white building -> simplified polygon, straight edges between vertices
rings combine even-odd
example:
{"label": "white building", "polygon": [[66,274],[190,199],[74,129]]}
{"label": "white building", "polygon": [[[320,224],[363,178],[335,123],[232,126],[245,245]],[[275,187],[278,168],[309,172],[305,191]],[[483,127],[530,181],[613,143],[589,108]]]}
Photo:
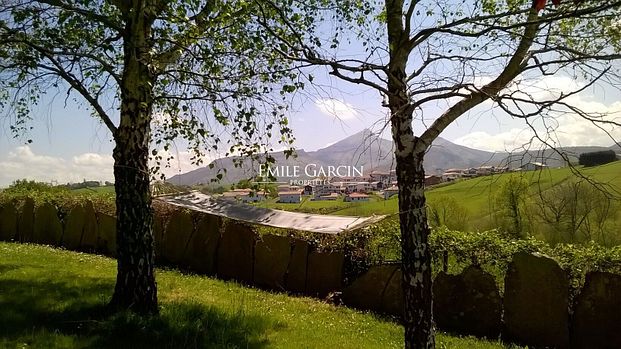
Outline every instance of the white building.
{"label": "white building", "polygon": [[442,181],[450,181],[461,178],[464,176],[464,170],[462,169],[448,169],[441,175],[442,179]]}
{"label": "white building", "polygon": [[222,197],[238,200],[245,203],[252,202],[258,202],[266,200],[266,193],[263,191],[253,191],[250,189],[233,189],[235,190],[224,192]]}
{"label": "white building", "polygon": [[315,196],[319,196],[328,195],[332,193],[336,193],[336,194],[340,193],[341,189],[340,185],[337,185],[333,183],[328,183],[326,184],[319,184],[314,187],[313,190]]}
{"label": "white building", "polygon": [[382,182],[385,185],[389,185],[391,181],[396,179],[396,175],[391,171],[392,172],[386,172],[374,171],[370,173],[370,177],[372,181]]}
{"label": "white building", "polygon": [[548,166],[540,162],[529,162],[525,164],[521,166],[520,165],[520,169],[524,171],[528,171],[541,170],[547,168]]}
{"label": "white building", "polygon": [[479,176],[484,176],[493,174],[496,172],[494,166],[481,166],[476,169],[476,174]]}
{"label": "white building", "polygon": [[369,201],[369,195],[354,192],[346,195],[344,201],[347,202],[356,202]]}
{"label": "white building", "polygon": [[392,186],[390,187],[385,189],[384,192],[384,199],[387,199],[393,196],[398,194],[398,187],[396,186]]}
{"label": "white building", "polygon": [[284,191],[278,193],[280,203],[300,203],[301,201],[301,191]]}

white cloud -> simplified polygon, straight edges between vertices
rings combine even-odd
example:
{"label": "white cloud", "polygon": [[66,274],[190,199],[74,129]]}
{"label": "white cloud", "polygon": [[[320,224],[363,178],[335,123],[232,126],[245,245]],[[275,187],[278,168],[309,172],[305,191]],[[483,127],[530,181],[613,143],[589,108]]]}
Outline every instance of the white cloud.
{"label": "white cloud", "polygon": [[[548,143],[555,146],[583,146],[587,145],[602,146],[609,146],[613,144],[614,140],[621,141],[621,128],[612,124],[600,123],[595,123],[584,118],[574,111],[564,107],[558,106],[553,110],[529,119],[534,131],[526,126],[522,129],[514,128],[494,134],[479,131],[470,133],[455,140],[458,144],[478,149],[494,151],[518,150],[532,141],[532,146],[537,147],[541,146],[541,142],[533,139],[535,132]],[[521,83],[511,87],[513,91],[524,96],[529,95],[539,101],[558,98],[562,93],[566,95],[583,87],[582,83],[568,77],[558,76],[549,76],[526,84]],[[597,100],[597,96],[585,91],[579,94],[567,97],[563,102],[600,120],[621,123],[621,102],[615,102],[607,104]],[[531,111],[532,107],[524,106],[526,110]],[[506,115],[498,117],[509,117]]]}
{"label": "white cloud", "polygon": [[324,98],[315,101],[315,106],[323,113],[329,116],[337,118],[341,120],[348,120],[356,118],[358,115],[358,113],[351,104],[337,99],[331,98]]}
{"label": "white cloud", "polygon": [[114,161],[112,157],[113,156],[94,153],[84,153],[73,157],[72,162],[75,166],[98,167],[100,166],[109,167],[113,166]]}
{"label": "white cloud", "polygon": [[[56,181],[60,184],[71,182],[81,182],[85,180],[114,181],[113,170],[114,160],[110,154],[84,153],[67,158],[37,154],[28,146],[19,146],[10,151],[5,158],[0,157],[0,187],[7,186],[17,179],[24,179],[48,182]],[[160,151],[159,153],[164,159],[172,157],[167,168],[162,168],[161,172],[168,178],[180,173],[184,173],[206,165],[214,159],[209,156],[203,158],[203,164],[199,166],[193,164],[192,155],[189,151],[171,152]]]}
{"label": "white cloud", "polygon": [[515,128],[508,131],[492,135],[486,132],[481,131],[473,132],[454,140],[455,143],[461,145],[476,149],[491,151],[515,151],[521,149],[523,145],[530,143],[532,139],[533,133],[529,130],[524,130]]}
{"label": "white cloud", "polygon": [[0,173],[0,186],[5,186],[18,179],[26,179],[46,182],[50,182],[54,180],[60,183],[73,182],[80,182],[85,179],[90,180],[112,180],[113,176],[112,171],[112,157],[108,155],[89,153],[82,154],[75,156],[70,160],[59,157],[35,154],[29,146],[19,146],[10,151],[5,159],[0,159],[0,167],[2,170]]}

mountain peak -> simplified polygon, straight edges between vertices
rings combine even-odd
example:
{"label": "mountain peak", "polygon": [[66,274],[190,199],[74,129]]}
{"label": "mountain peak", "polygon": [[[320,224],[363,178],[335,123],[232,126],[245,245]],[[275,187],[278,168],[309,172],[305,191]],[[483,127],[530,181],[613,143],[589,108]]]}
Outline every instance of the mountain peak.
{"label": "mountain peak", "polygon": [[[384,171],[394,169],[395,165],[393,144],[390,140],[382,138],[380,133],[368,129],[364,129],[317,151],[304,151],[298,148],[297,157],[286,159],[282,152],[276,152],[272,153],[278,165],[299,166],[303,167],[309,164],[315,164],[323,166],[356,166],[364,169],[364,173],[369,173],[375,170]],[[454,144],[442,138],[438,138],[425,157],[425,166],[429,173],[434,173],[440,169],[457,167],[462,168],[475,167],[490,162],[492,153],[471,149]],[[236,167],[230,158],[223,158],[215,161],[214,168],[205,167],[186,174],[176,176],[170,179],[173,184],[183,184],[210,183],[210,179],[216,176],[217,168],[226,168],[227,170],[223,183],[232,183],[251,177],[256,167],[250,160],[244,162],[244,166]]]}
{"label": "mountain peak", "polygon": [[391,143],[387,140],[382,138],[378,134],[374,132],[369,129],[364,129],[356,133],[338,141],[318,150],[319,152],[327,150],[347,150],[345,149],[353,150],[357,148],[368,146],[375,143]]}

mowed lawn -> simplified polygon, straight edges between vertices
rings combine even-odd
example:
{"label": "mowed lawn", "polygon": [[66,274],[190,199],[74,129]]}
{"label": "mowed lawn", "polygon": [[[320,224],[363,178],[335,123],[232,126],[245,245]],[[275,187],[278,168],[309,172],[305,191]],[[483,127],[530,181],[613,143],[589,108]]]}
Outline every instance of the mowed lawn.
{"label": "mowed lawn", "polygon": [[[5,348],[337,348],[397,348],[402,346],[403,328],[396,323],[373,315],[331,305],[314,299],[267,292],[201,276],[183,274],[173,270],[158,270],[157,274],[161,312],[160,316],[144,318],[128,313],[111,314],[106,311],[105,305],[113,290],[116,268],[115,259],[28,244],[0,243],[0,347]],[[501,343],[439,334],[437,340],[438,348],[503,348]]]}

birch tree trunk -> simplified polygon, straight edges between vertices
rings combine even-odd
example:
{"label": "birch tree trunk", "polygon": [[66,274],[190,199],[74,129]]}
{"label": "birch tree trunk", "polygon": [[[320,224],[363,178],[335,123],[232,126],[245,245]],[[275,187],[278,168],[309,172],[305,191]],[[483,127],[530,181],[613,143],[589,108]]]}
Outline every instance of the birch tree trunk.
{"label": "birch tree trunk", "polygon": [[[397,116],[393,116],[392,127],[392,133],[395,146],[395,155],[397,160],[396,172],[399,185],[399,214],[401,238],[402,282],[404,302],[405,348],[435,348],[432,309],[432,296],[431,255],[428,242],[430,231],[427,220],[424,191],[424,178],[425,174],[423,164],[424,153],[413,153],[415,139],[412,130],[412,112],[406,105],[403,111],[399,111]],[[394,110],[393,115],[398,113]]]}
{"label": "birch tree trunk", "polygon": [[427,220],[424,192],[424,175],[423,160],[426,149],[415,153],[417,139],[414,135],[412,127],[414,109],[408,95],[406,67],[411,48],[408,34],[403,25],[402,9],[403,0],[386,0],[388,37],[390,52],[388,79],[387,83],[392,135],[395,148],[396,172],[399,185],[399,213],[401,238],[402,280],[404,303],[405,348],[435,348],[432,311],[432,300],[431,257],[428,242],[430,231]]}
{"label": "birch tree trunk", "polygon": [[153,215],[151,204],[149,165],[150,125],[153,102],[153,93],[154,75],[149,66],[150,59],[149,54],[152,45],[150,41],[151,22],[145,12],[145,5],[140,2],[126,14],[127,18],[124,36],[124,67],[122,79],[120,124],[115,135],[116,146],[113,151],[116,198],[117,222],[117,248],[118,270],[115,290],[111,302],[111,306],[124,309],[130,309],[142,314],[153,314],[158,312],[157,292],[154,271],[154,245],[152,229]]}

